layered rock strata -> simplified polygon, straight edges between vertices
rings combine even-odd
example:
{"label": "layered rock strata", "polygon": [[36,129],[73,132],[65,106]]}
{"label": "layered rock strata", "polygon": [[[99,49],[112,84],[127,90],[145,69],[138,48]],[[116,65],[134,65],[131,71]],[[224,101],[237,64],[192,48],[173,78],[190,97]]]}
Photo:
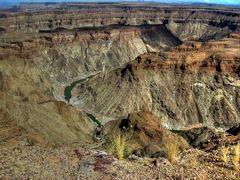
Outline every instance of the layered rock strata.
{"label": "layered rock strata", "polygon": [[86,108],[94,113],[107,119],[120,117],[139,110],[146,109],[155,113],[163,120],[165,126],[175,129],[180,129],[189,126],[200,124],[212,127],[228,128],[239,123],[240,119],[239,95],[240,91],[239,69],[240,61],[239,44],[240,42],[238,38],[228,38],[218,41],[213,41],[206,43],[197,43],[191,42],[185,43],[168,51],[169,52],[144,54],[138,57],[136,61],[114,71],[99,74],[88,81],[80,84],[74,90],[79,102],[79,107]]}
{"label": "layered rock strata", "polygon": [[[189,7],[174,6],[143,4],[96,4],[73,4],[75,5],[67,4],[61,5],[57,4],[55,9],[46,7],[40,10],[38,9],[28,8],[23,6],[19,8],[17,12],[6,11],[1,13],[0,19],[1,29],[8,32],[17,31],[30,32],[34,33],[43,30],[53,30],[59,28],[72,29],[82,27],[102,27],[112,25],[131,25],[154,24],[165,24],[180,40],[189,40],[198,39],[205,40],[225,35],[231,31],[239,30],[240,16],[238,9],[230,8],[225,9],[200,7],[201,8]],[[30,13],[29,9],[33,9]]]}
{"label": "layered rock strata", "polygon": [[[214,8],[203,8],[154,5],[114,4],[67,4],[58,6],[30,8],[25,5],[13,10],[0,11],[0,96],[1,100],[0,111],[0,138],[3,143],[12,143],[16,137],[22,138],[26,137],[31,141],[46,144],[58,144],[91,143],[94,137],[96,125],[85,112],[94,115],[103,123],[124,117],[133,112],[144,110],[153,111],[163,122],[164,126],[175,129],[179,129],[198,124],[214,127],[228,128],[234,126],[240,122],[239,103],[239,76],[240,72],[239,63],[239,9],[229,8],[224,9]],[[70,89],[68,103],[65,98],[66,87]]]}

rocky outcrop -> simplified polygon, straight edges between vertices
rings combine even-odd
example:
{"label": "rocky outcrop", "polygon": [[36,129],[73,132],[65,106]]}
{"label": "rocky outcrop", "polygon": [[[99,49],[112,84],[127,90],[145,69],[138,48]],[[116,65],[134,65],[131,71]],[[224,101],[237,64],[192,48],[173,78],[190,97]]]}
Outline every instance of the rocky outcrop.
{"label": "rocky outcrop", "polygon": [[232,127],[225,132],[229,132],[228,133],[233,135],[237,136],[235,135],[240,135],[240,124],[237,125]]}
{"label": "rocky outcrop", "polygon": [[131,112],[147,109],[153,112],[161,118],[166,127],[175,129],[179,129],[196,124],[201,123],[209,127],[216,127],[227,128],[239,123],[240,119],[239,96],[239,77],[237,71],[239,67],[239,40],[230,38],[208,43],[184,44],[172,49],[168,52],[147,54],[138,57],[135,63],[129,64],[112,72],[99,74],[88,81],[80,84],[76,87],[74,91],[79,102],[79,108],[86,109],[94,114],[105,117],[106,121],[110,118],[115,118],[125,116]]}
{"label": "rocky outcrop", "polygon": [[240,139],[240,136],[232,135],[231,134],[228,130],[226,134],[226,132],[222,132],[215,130],[217,129],[213,129],[206,127],[195,127],[189,129],[173,131],[174,132],[179,135],[183,137],[192,147],[204,150],[204,151],[208,151],[208,152],[213,150],[220,149],[223,147],[228,147],[232,145],[236,145]]}
{"label": "rocky outcrop", "polygon": [[107,140],[112,138],[115,137],[117,132],[121,131],[122,135],[128,137],[126,142],[128,146],[133,146],[131,151],[136,154],[144,156],[144,154],[150,156],[164,156],[166,152],[165,148],[168,145],[173,145],[177,146],[178,150],[183,150],[189,147],[188,143],[181,137],[164,128],[161,123],[161,120],[150,112],[146,111],[140,111],[142,112],[133,113],[129,114],[126,119],[117,120],[108,122],[104,127],[103,132],[107,136]]}
{"label": "rocky outcrop", "polygon": [[217,8],[216,9],[198,8],[189,8],[173,6],[165,6],[154,4],[155,5],[147,4],[149,5],[139,4],[137,5],[131,4],[77,4],[73,5],[69,4],[65,4],[59,7],[59,3],[55,8],[46,8],[40,12],[37,9],[30,13],[27,12],[29,8],[22,6],[17,13],[7,12],[3,13],[0,20],[0,25],[8,31],[26,31],[35,32],[41,30],[52,30],[60,27],[63,28],[70,29],[82,27],[87,27],[106,26],[115,24],[130,25],[153,24],[167,24],[169,28],[181,39],[205,39],[216,36],[218,33],[223,35],[230,31],[235,30],[239,28],[239,11],[232,9],[221,10]]}
{"label": "rocky outcrop", "polygon": [[[121,4],[83,4],[74,6],[67,4],[63,6],[58,4],[44,9],[34,8],[30,11],[27,7],[21,7],[15,11],[7,10],[1,12],[0,17],[0,94],[1,101],[0,110],[0,137],[2,141],[12,142],[12,137],[29,137],[38,142],[57,144],[80,142],[91,142],[95,126],[85,112],[95,116],[103,123],[124,117],[133,112],[137,112],[144,109],[152,112],[158,116],[166,127],[177,129],[200,123],[208,126],[226,128],[231,127],[240,122],[239,97],[239,76],[240,72],[239,63],[239,13],[236,9],[190,8],[149,5],[146,9],[145,5]],[[69,104],[66,103],[66,90],[69,98]],[[213,41],[207,41],[210,39],[221,39]],[[199,40],[204,42],[197,42],[192,40]]]}
{"label": "rocky outcrop", "polygon": [[206,127],[200,127],[198,128],[193,128],[188,130],[178,131],[172,131],[175,132],[177,134],[182,136],[192,147],[196,148],[205,149],[209,148],[208,145],[209,142],[215,139],[218,139],[218,135],[219,137],[221,133],[217,132],[215,129],[211,129]]}

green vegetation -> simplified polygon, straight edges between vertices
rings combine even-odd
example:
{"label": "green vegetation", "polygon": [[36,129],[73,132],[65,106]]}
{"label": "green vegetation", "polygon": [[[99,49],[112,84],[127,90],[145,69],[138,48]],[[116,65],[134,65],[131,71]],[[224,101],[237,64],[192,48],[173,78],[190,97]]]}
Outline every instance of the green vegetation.
{"label": "green vegetation", "polygon": [[186,131],[180,130],[171,130],[171,132],[172,132],[179,135],[183,135],[185,132]]}
{"label": "green vegetation", "polygon": [[124,136],[119,133],[115,138],[114,136],[114,148],[115,156],[120,160],[122,160],[125,156],[125,151],[127,151],[126,148],[126,140]]}
{"label": "green vegetation", "polygon": [[65,90],[64,91],[65,100],[69,102],[72,96],[72,89],[79,83],[81,83],[93,77],[93,76],[94,75],[90,76],[84,79],[74,81],[70,86],[66,86]]}
{"label": "green vegetation", "polygon": [[235,151],[234,149],[235,152],[233,158],[234,159],[229,158],[228,156],[230,153],[228,148],[227,147],[223,147],[221,150],[221,156],[222,162],[223,160],[226,164],[228,161],[228,160],[232,160],[232,162],[234,170],[239,171],[239,167],[240,163],[239,164],[240,158],[240,140],[235,147]]}
{"label": "green vegetation", "polygon": [[99,126],[101,126],[101,124],[99,120],[97,120],[97,118],[93,115],[89,113],[86,113],[89,118]]}

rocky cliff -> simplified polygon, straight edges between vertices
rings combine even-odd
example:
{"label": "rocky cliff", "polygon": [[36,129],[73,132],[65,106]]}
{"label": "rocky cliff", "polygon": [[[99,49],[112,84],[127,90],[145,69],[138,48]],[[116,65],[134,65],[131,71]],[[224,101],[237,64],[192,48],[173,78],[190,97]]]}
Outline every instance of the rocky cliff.
{"label": "rocky cliff", "polygon": [[48,77],[33,64],[32,60],[25,57],[23,58],[14,55],[0,60],[0,141],[0,147],[4,146],[13,145],[20,141],[24,140],[29,145],[37,143],[44,145],[60,145],[85,144],[94,142],[94,135],[96,126],[91,121],[86,114],[77,110],[73,107],[69,106],[63,102],[58,101],[54,98],[52,86]]}
{"label": "rocky cliff", "polygon": [[89,4],[74,5],[68,4],[64,7],[60,5],[46,8],[34,9],[24,5],[15,11],[7,10],[0,12],[0,96],[1,100],[0,111],[0,137],[3,142],[11,142],[14,136],[27,137],[37,142],[56,144],[82,142],[93,142],[96,125],[89,116],[99,119],[102,123],[125,117],[131,113],[142,110],[148,110],[160,117],[166,127],[178,129],[198,124],[215,127],[228,128],[240,122],[239,97],[239,31],[239,11],[232,8],[223,9],[149,5],[117,4],[102,4],[98,6]]}
{"label": "rocky cliff", "polygon": [[17,13],[9,11],[2,12],[0,18],[0,26],[3,31],[11,31],[38,32],[44,30],[53,30],[59,28],[72,29],[82,27],[102,27],[112,25],[131,25],[154,24],[165,24],[176,36],[182,40],[197,39],[205,40],[225,35],[231,31],[239,30],[240,20],[240,15],[238,9],[230,8],[226,9],[218,8],[210,8],[202,7],[202,8],[160,5],[154,4],[97,4],[99,5],[91,4],[73,4],[75,5],[67,4],[61,5],[57,4],[55,8],[51,7],[47,7],[39,9],[26,6],[20,6]]}
{"label": "rocky cliff", "polygon": [[236,38],[226,38],[219,41],[213,41],[206,43],[192,42],[185,43],[166,52],[145,54],[138,57],[135,62],[131,63],[113,71],[99,74],[87,81],[76,86],[75,93],[79,103],[79,107],[84,108],[107,119],[127,116],[128,113],[146,109],[155,113],[162,119],[167,127],[175,129],[179,129],[188,126],[193,126],[197,124],[202,124],[206,126],[226,128],[233,126],[240,122],[239,91],[240,84],[239,75],[240,55],[239,51],[240,45],[240,39]]}
{"label": "rocky cliff", "polygon": [[140,55],[149,52],[155,52],[165,48],[176,46],[182,42],[176,37],[163,25],[144,25],[142,26],[113,26],[102,28],[81,28],[77,30],[47,31],[40,32],[37,37],[31,37],[27,35],[17,34],[17,37],[21,36],[21,39],[7,38],[6,39],[7,33],[1,37],[4,39],[0,45],[0,54],[1,58],[5,58],[7,56],[20,56],[26,58],[32,59],[34,64],[49,77],[54,88],[54,94],[57,99],[64,100],[64,91],[65,87],[76,81],[98,73],[115,69],[133,60]]}

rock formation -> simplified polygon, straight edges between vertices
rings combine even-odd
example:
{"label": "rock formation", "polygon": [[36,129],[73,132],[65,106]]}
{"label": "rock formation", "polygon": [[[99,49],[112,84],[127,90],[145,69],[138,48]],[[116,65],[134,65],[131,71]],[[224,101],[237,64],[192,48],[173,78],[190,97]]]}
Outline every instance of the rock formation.
{"label": "rock formation", "polygon": [[[18,135],[24,133],[29,134],[36,133],[35,139],[41,138],[56,144],[65,142],[70,143],[77,141],[92,141],[91,137],[95,132],[95,126],[85,112],[93,115],[102,123],[128,116],[128,114],[142,110],[149,110],[158,116],[168,128],[179,129],[197,124],[202,124],[213,127],[229,128],[240,122],[239,95],[239,22],[240,16],[239,11],[233,8],[220,9],[218,8],[171,6],[135,4],[68,4],[40,5],[33,7],[27,3],[15,9],[1,11],[0,18],[0,77],[1,99],[1,125],[8,124],[5,128],[15,127],[9,132]],[[1,137],[11,139],[3,129]],[[61,129],[65,129],[63,135]]]}
{"label": "rock formation", "polygon": [[79,102],[79,107],[84,108],[85,107],[91,112],[107,119],[126,116],[128,113],[145,109],[153,112],[161,118],[166,126],[170,128],[177,129],[200,123],[210,127],[215,127],[228,128],[240,122],[239,92],[239,78],[238,69],[240,64],[239,44],[240,42],[238,38],[226,38],[219,41],[213,41],[206,43],[200,43],[188,42],[174,48],[166,52],[145,54],[138,57],[135,62],[127,64],[116,70],[99,74],[87,81],[77,85],[75,94]]}
{"label": "rock formation", "polygon": [[118,131],[121,131],[125,136],[130,137],[127,139],[127,143],[134,146],[132,150],[136,153],[148,153],[149,156],[164,156],[165,148],[164,150],[166,144],[174,144],[181,150],[189,148],[188,144],[184,139],[168,130],[163,127],[160,119],[155,116],[150,112],[146,111],[143,111],[135,113],[129,114],[127,118],[108,122],[104,127],[103,133],[111,139],[115,136]]}
{"label": "rock formation", "polygon": [[[23,5],[18,8],[19,13],[5,12],[2,13],[0,23],[2,28],[7,31],[20,31],[37,32],[40,30],[52,30],[61,27],[61,28],[72,29],[82,27],[95,27],[112,25],[116,24],[127,25],[158,24],[166,24],[181,40],[192,39],[207,39],[219,36],[219,34],[225,35],[230,31],[239,29],[239,12],[233,8],[231,9],[209,9],[205,7],[200,8],[190,7],[179,7],[153,4],[155,5],[148,4],[147,6],[144,4],[129,4],[99,4],[98,5],[92,4],[70,4],[58,5],[54,8],[50,7],[41,8],[41,12],[36,7],[35,9],[31,6]],[[32,12],[27,12],[30,8]]]}
{"label": "rock formation", "polygon": [[[34,4],[22,4],[10,9],[0,10],[0,175],[0,179],[94,179],[239,179],[240,175],[239,166],[240,128],[240,8],[215,6],[197,6],[193,5],[183,6],[160,4],[140,3],[36,3]],[[125,156],[130,160],[117,161]]]}
{"label": "rock formation", "polygon": [[5,57],[0,60],[0,98],[1,102],[0,107],[0,146],[5,146],[14,144],[19,141],[25,139],[31,144],[35,143],[39,143],[43,145],[59,145],[79,143],[83,144],[93,142],[94,140],[95,126],[87,116],[86,114],[78,111],[73,107],[67,105],[66,103],[58,101],[54,98],[51,84],[41,71],[32,63],[31,59],[27,59],[17,56]]}

